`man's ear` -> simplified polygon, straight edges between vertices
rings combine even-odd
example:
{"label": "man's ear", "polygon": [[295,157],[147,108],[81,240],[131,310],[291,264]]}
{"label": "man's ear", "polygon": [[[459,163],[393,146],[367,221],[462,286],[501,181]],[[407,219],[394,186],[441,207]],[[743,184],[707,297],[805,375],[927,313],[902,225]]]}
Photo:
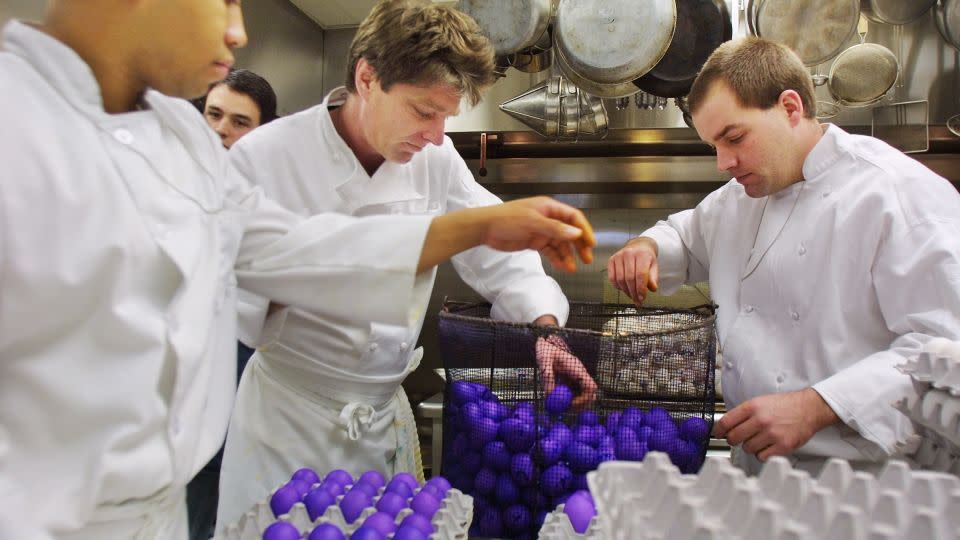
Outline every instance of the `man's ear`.
{"label": "man's ear", "polygon": [[357,62],[354,75],[355,79],[355,84],[358,94],[365,99],[369,94],[373,86],[377,80],[376,73],[373,67],[362,56]]}
{"label": "man's ear", "polygon": [[803,101],[798,92],[791,89],[783,91],[780,95],[779,100],[779,104],[787,114],[792,124],[798,122],[804,117],[805,111]]}

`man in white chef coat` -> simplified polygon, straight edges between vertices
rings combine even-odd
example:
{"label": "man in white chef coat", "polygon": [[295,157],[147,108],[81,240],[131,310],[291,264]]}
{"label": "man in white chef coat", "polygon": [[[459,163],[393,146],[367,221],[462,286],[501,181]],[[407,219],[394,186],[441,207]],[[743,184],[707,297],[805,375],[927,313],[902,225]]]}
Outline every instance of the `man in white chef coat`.
{"label": "man in white chef coat", "polygon": [[639,303],[654,286],[668,293],[683,283],[709,280],[713,299],[719,306],[717,323],[722,355],[722,393],[728,410],[714,430],[735,446],[734,457],[747,471],[756,472],[766,458],[786,454],[800,467],[816,470],[826,457],[840,457],[868,470],[886,458],[909,452],[917,443],[911,424],[891,403],[913,392],[909,379],[896,369],[934,337],[960,339],[960,196],[949,182],[897,150],[874,138],[848,134],[836,125],[820,124],[815,117],[814,90],[807,70],[793,52],[778,44],[753,37],[725,43],[709,58],[687,98],[698,135],[716,149],[718,168],[735,177],[692,209],[676,213],[629,242],[608,261],[609,280]]}
{"label": "man in white chef coat", "polygon": [[508,249],[541,248],[558,264],[571,268],[576,248],[588,259],[592,236],[582,213],[545,198],[439,216],[379,216],[362,219],[332,213],[305,220],[270,201],[236,174],[220,141],[186,100],[166,96],[194,97],[228,73],[233,50],[246,42],[239,2],[219,0],[53,0],[40,27],[15,21],[5,26],[0,61],[0,111],[6,126],[0,133],[0,447],[0,532],[6,538],[29,539],[51,533],[56,539],[186,539],[185,485],[222,443],[235,391],[236,293],[238,285],[287,305],[301,306],[331,318],[373,320],[400,325],[420,315],[411,309],[428,290],[429,268],[460,251],[482,244]]}
{"label": "man in white chef coat", "polygon": [[[332,90],[320,105],[276,121],[247,136],[230,150],[235,166],[245,177],[287,208],[304,215],[330,211],[350,215],[441,215],[458,209],[501,204],[500,200],[477,183],[444,131],[445,120],[457,114],[463,97],[474,106],[494,80],[494,49],[472,18],[453,8],[423,0],[389,0],[378,3],[359,27],[350,49],[345,86]],[[310,466],[321,473],[341,467],[356,475],[373,468],[389,475],[402,471],[423,474],[413,413],[400,383],[418,366],[422,351],[415,348],[429,297],[424,296],[416,306],[419,320],[400,325],[371,320],[345,320],[302,309],[276,310],[267,318],[264,331],[250,337],[259,346],[241,380],[224,453],[217,530],[234,521],[301,467]],[[558,284],[544,273],[539,257],[533,252],[507,254],[482,247],[459,254],[451,262],[466,283],[492,303],[492,318],[547,325],[564,324],[570,308]],[[555,338],[540,340],[536,352],[547,379],[553,380],[557,372],[571,379],[579,390],[577,406],[594,399],[596,385],[581,363]],[[260,312],[242,312],[241,323],[263,320],[264,302]]]}

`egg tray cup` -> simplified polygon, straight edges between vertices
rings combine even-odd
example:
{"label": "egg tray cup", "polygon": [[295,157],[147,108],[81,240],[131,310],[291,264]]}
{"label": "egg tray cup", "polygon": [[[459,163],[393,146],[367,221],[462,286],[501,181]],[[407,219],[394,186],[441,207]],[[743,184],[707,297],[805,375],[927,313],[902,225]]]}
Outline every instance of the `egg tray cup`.
{"label": "egg tray cup", "polygon": [[923,351],[915,358],[898,367],[900,371],[910,376],[919,392],[923,391],[930,387],[947,392],[954,397],[960,397],[960,358],[953,354],[929,351]]}
{"label": "egg tray cup", "polygon": [[607,540],[606,536],[599,521],[599,516],[593,516],[587,529],[584,533],[577,533],[565,511],[565,505],[561,504],[553,511],[547,514],[538,536],[538,540],[562,540],[573,539],[596,540]]}
{"label": "egg tray cup", "polygon": [[[330,505],[316,520],[311,520],[304,502],[296,502],[288,513],[275,517],[270,506],[270,500],[275,490],[264,500],[258,502],[235,523],[227,526],[216,536],[216,540],[261,540],[263,532],[268,526],[277,521],[284,521],[292,524],[300,531],[304,538],[317,526],[326,523],[336,526],[348,537],[359,528],[367,518],[377,512],[375,506],[385,491],[381,487],[371,506],[366,507],[352,523],[348,523],[339,505],[344,495],[337,495],[335,503]],[[435,531],[429,536],[429,540],[466,540],[468,530],[473,518],[473,498],[452,487],[441,502],[441,506],[431,520]],[[414,511],[408,507],[399,511],[394,521],[398,525]],[[310,489],[319,487],[321,483],[316,483]],[[346,486],[344,492],[348,491],[353,486]]]}
{"label": "egg tray cup", "polygon": [[749,478],[726,458],[708,458],[698,475],[682,475],[663,454],[650,453],[644,462],[608,462],[587,476],[601,526],[609,540],[820,540],[884,540],[921,538],[938,540],[958,537],[960,533],[960,479],[951,474],[913,470],[905,461],[889,460],[878,475],[854,471],[848,462],[838,459],[829,459],[817,478],[793,468],[785,457],[771,457],[757,477]]}

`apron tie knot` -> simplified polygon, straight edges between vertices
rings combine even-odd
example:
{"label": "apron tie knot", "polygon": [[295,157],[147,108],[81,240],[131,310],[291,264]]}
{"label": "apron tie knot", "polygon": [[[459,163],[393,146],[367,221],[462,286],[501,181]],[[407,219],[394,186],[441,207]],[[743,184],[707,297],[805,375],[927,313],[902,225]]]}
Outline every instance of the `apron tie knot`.
{"label": "apron tie knot", "polygon": [[342,408],[339,418],[345,425],[349,439],[353,441],[359,440],[363,433],[369,430],[373,422],[375,410],[371,405],[365,403],[355,402],[351,402]]}

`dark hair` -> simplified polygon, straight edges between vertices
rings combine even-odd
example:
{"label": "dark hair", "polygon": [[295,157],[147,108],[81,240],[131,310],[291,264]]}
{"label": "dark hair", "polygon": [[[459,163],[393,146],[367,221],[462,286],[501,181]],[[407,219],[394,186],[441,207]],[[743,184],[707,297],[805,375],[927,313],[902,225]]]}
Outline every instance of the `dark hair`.
{"label": "dark hair", "polygon": [[[211,85],[207,92],[220,85],[225,85],[234,91],[249,96],[257,105],[260,112],[260,126],[277,118],[277,97],[271,85],[262,77],[251,71],[244,69],[232,69],[225,79]],[[205,109],[206,96],[205,96],[190,101],[203,113]]]}
{"label": "dark hair", "polygon": [[794,90],[800,95],[804,109],[804,117],[811,118],[815,117],[816,107],[812,80],[807,69],[797,55],[786,46],[780,43],[756,37],[746,37],[724,43],[714,51],[701,69],[687,97],[688,106],[692,113],[698,110],[715,82],[724,82],[730,87],[742,106],[763,109],[768,109],[776,105],[783,90]]}
{"label": "dark hair", "polygon": [[450,83],[474,105],[478,103],[484,90],[495,82],[495,54],[493,46],[472,18],[451,6],[432,3],[426,0],[380,0],[360,25],[349,50],[345,86],[352,93],[356,92],[355,80],[356,66],[361,57],[373,67],[383,91],[388,91],[396,83],[422,85]]}

